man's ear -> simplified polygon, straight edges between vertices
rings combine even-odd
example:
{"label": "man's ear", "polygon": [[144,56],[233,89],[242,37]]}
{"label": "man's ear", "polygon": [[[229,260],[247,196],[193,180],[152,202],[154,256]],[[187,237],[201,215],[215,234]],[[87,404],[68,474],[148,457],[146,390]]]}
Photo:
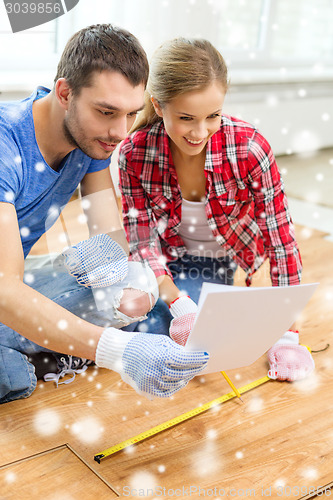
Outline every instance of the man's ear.
{"label": "man's ear", "polygon": [[71,93],[71,89],[66,79],[64,78],[59,78],[55,84],[54,92],[57,99],[61,107],[65,109],[66,110],[68,109]]}
{"label": "man's ear", "polygon": [[163,111],[158,101],[152,96],[151,97],[151,101],[154,107],[156,113],[159,117],[163,118]]}

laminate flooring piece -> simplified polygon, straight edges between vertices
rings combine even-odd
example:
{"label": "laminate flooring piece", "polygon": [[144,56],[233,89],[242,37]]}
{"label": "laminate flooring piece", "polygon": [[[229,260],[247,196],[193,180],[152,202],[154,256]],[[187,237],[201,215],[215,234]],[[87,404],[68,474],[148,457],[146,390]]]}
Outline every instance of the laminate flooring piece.
{"label": "laminate flooring piece", "polygon": [[107,484],[86,465],[68,446],[64,445],[13,463],[0,468],[1,500],[26,500],[34,498],[48,500],[71,500],[79,497],[84,498],[118,498],[118,493]]}

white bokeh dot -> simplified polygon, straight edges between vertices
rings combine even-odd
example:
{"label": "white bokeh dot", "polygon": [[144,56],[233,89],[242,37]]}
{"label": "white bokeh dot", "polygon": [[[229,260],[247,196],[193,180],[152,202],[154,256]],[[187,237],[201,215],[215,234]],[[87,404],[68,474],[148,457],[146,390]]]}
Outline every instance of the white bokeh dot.
{"label": "white bokeh dot", "polygon": [[35,279],[34,275],[32,273],[28,273],[28,272],[24,274],[24,279],[23,279],[25,283],[29,285],[33,283]]}
{"label": "white bokeh dot", "polygon": [[43,172],[45,169],[45,164],[42,162],[37,162],[35,165],[35,170],[38,172]]}
{"label": "white bokeh dot", "polygon": [[78,223],[84,225],[82,224],[86,224],[88,219],[87,220],[87,216],[84,214],[80,214],[77,218]]}
{"label": "white bokeh dot", "polygon": [[11,191],[7,191],[5,194],[5,200],[8,202],[10,202],[14,200],[14,193]]}
{"label": "white bokeh dot", "polygon": [[139,213],[137,209],[133,208],[130,208],[128,212],[128,216],[132,218],[137,218]]}
{"label": "white bokeh dot", "polygon": [[104,429],[101,425],[100,421],[95,417],[84,417],[78,420],[73,424],[71,426],[71,433],[75,435],[82,443],[94,443],[98,441],[101,437]]}
{"label": "white bokeh dot", "polygon": [[6,483],[11,484],[15,482],[17,478],[16,474],[13,472],[11,471],[7,471],[5,475],[5,479]]}
{"label": "white bokeh dot", "polygon": [[24,238],[29,236],[30,234],[30,229],[27,227],[23,227],[20,229],[20,233],[23,238],[24,236]]}
{"label": "white bokeh dot", "polygon": [[84,198],[84,199],[81,200],[81,205],[84,210],[86,210],[90,208],[91,207],[91,203],[89,199]]}
{"label": "white bokeh dot", "polygon": [[55,410],[48,409],[39,410],[35,415],[33,419],[33,423],[35,431],[40,435],[45,436],[49,436],[53,434],[57,433],[60,428],[61,420],[58,414]]}
{"label": "white bokeh dot", "polygon": [[61,330],[65,330],[68,326],[68,322],[66,320],[62,319],[57,322],[57,327]]}
{"label": "white bokeh dot", "polygon": [[96,300],[101,300],[105,299],[106,295],[104,291],[102,290],[97,290],[94,294]]}
{"label": "white bokeh dot", "polygon": [[143,471],[138,471],[133,474],[129,479],[130,485],[133,490],[139,491],[143,489],[147,491],[149,489],[153,490],[157,487],[157,482],[155,477],[152,473],[145,471],[141,470]]}
{"label": "white bokeh dot", "polygon": [[215,429],[212,429],[208,430],[206,435],[208,439],[216,439],[217,435],[217,431]]}

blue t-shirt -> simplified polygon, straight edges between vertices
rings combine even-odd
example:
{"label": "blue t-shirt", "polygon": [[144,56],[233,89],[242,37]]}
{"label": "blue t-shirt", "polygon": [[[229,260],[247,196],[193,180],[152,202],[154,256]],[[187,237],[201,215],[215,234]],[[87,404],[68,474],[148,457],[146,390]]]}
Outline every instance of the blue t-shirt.
{"label": "blue t-shirt", "polygon": [[73,150],[63,161],[58,172],[53,170],[45,161],[40,151],[36,140],[32,110],[33,101],[47,95],[50,91],[43,87],[40,87],[29,97],[21,101],[13,102],[0,102],[0,202],[8,202],[15,206],[19,224],[24,254],[25,258],[33,245],[47,229],[52,226],[58,217],[61,209],[69,200],[86,173],[102,170],[109,166],[110,160],[96,160],[92,159],[78,149]]}

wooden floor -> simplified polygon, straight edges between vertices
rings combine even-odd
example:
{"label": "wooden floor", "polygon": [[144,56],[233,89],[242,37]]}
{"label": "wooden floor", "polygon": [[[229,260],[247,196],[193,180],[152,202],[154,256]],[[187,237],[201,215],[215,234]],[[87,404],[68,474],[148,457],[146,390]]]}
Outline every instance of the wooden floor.
{"label": "wooden floor", "polygon": [[[331,344],[327,351],[315,354],[316,372],[306,381],[291,384],[270,381],[243,395],[244,404],[234,399],[108,458],[98,464],[93,458],[95,454],[156,425],[229,392],[229,388],[220,374],[198,377],[172,398],[151,401],[139,396],[113,372],[92,367],[70,384],[57,388],[51,383],[40,383],[30,398],[0,406],[0,499],[53,500],[132,498],[211,498],[240,497],[300,498],[333,480],[333,243],[323,240],[323,233],[316,232],[308,233],[298,226],[297,233],[304,263],[303,283],[320,282],[318,290],[304,311],[298,325],[302,333],[302,342],[317,350]],[[228,372],[231,378],[239,388],[267,374],[266,356],[262,356],[253,366]],[[266,264],[256,277],[254,285],[270,285]],[[236,285],[244,284],[241,272],[237,272]]]}

